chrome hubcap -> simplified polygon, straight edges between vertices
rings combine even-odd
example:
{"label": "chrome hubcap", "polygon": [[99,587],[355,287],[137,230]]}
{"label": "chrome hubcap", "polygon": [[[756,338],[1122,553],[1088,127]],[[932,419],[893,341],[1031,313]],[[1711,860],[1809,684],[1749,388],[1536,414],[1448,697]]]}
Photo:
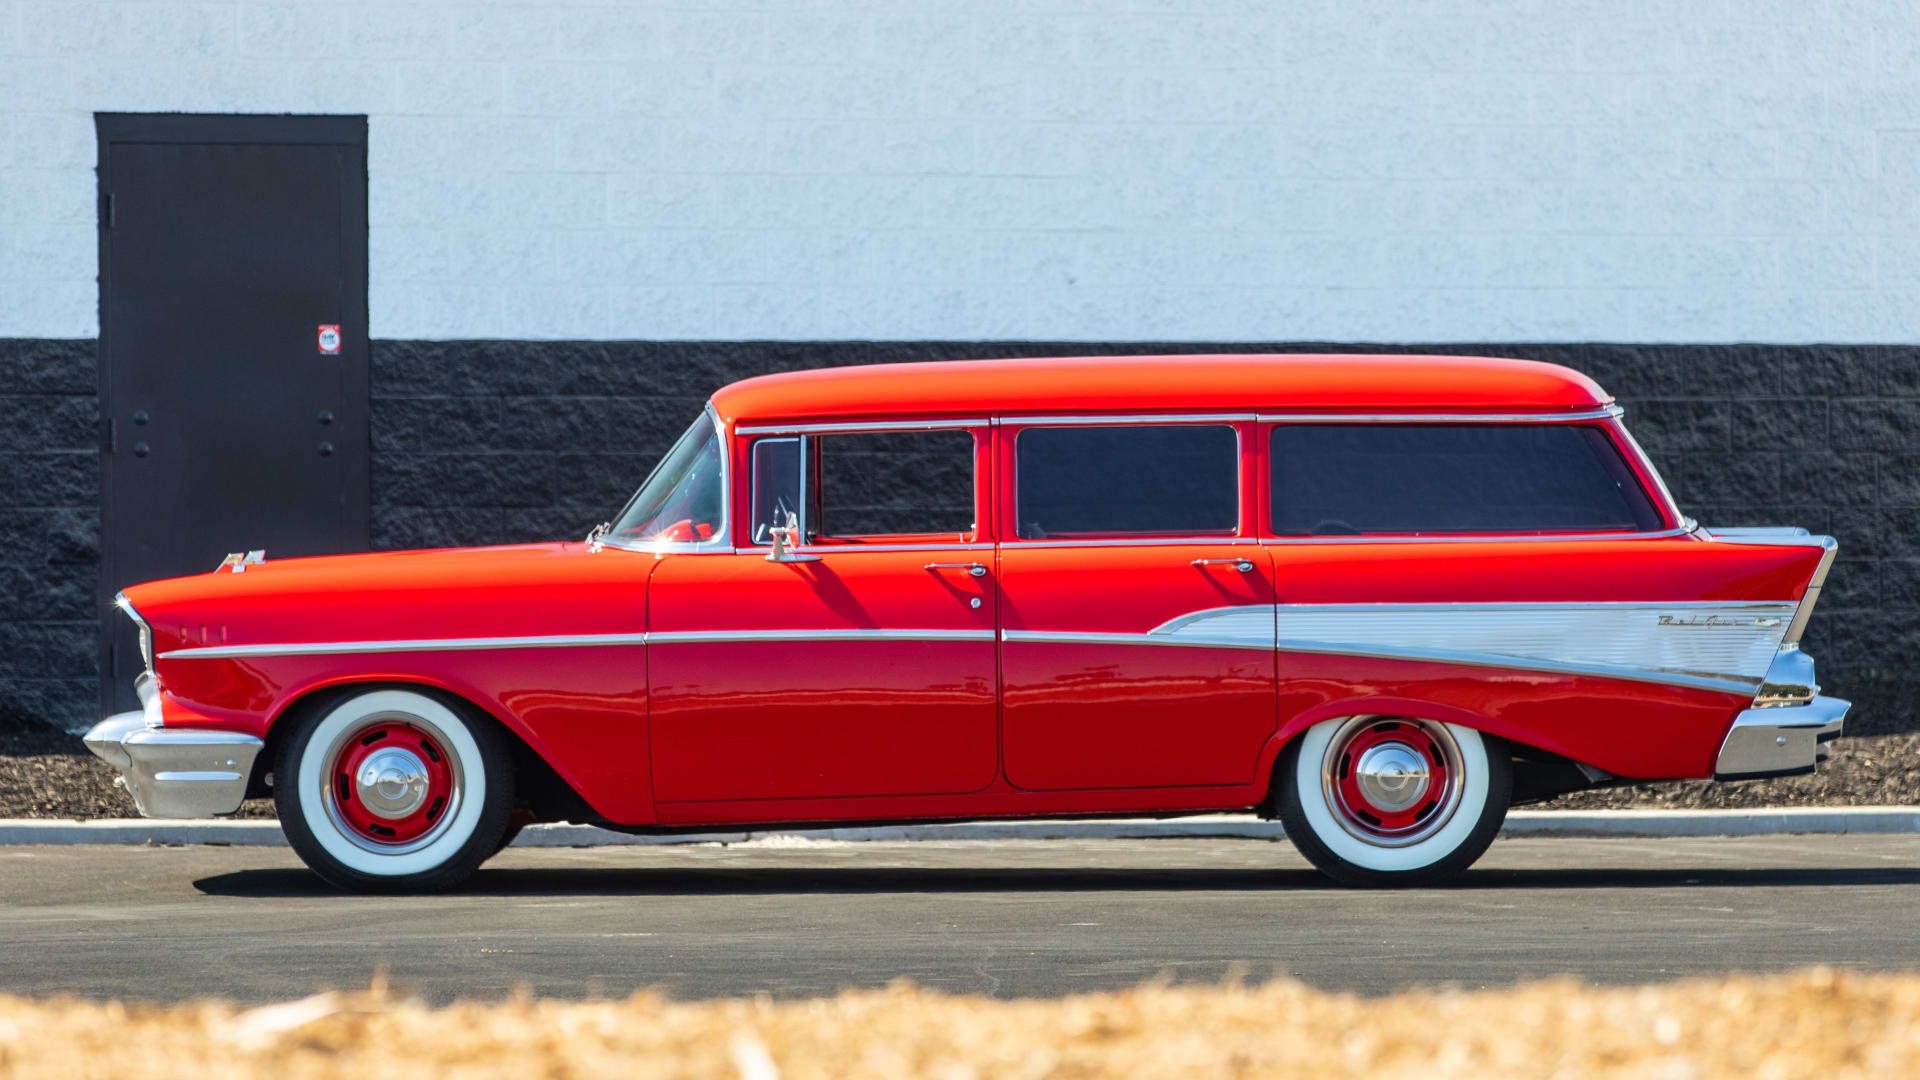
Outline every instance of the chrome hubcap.
{"label": "chrome hubcap", "polygon": [[426,766],[418,755],[403,747],[386,747],[369,755],[355,774],[356,797],[370,813],[385,819],[404,818],[418,810],[428,797],[429,783]]}
{"label": "chrome hubcap", "polygon": [[1443,723],[1386,716],[1358,716],[1336,723],[1321,761],[1322,793],[1335,821],[1344,833],[1377,847],[1405,847],[1434,835],[1450,821],[1462,803],[1465,763],[1457,741]]}
{"label": "chrome hubcap", "polygon": [[1426,794],[1431,779],[1424,756],[1404,744],[1388,743],[1374,746],[1363,753],[1354,767],[1357,783],[1368,803],[1383,810],[1403,811],[1416,805]]}

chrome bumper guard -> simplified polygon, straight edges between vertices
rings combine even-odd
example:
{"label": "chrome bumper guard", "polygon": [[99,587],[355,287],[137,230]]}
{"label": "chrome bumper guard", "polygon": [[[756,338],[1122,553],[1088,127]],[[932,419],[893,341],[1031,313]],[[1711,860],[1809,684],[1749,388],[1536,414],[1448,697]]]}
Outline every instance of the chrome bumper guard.
{"label": "chrome bumper guard", "polygon": [[127,788],[142,815],[154,818],[196,818],[232,814],[241,806],[255,758],[264,745],[262,739],[242,733],[200,729],[167,729],[161,726],[158,689],[144,679],[139,689],[144,709],[109,716],[82,736],[87,748],[120,771],[119,785]]}
{"label": "chrome bumper guard", "polygon": [[1827,759],[1830,741],[1840,735],[1851,702],[1834,697],[1816,696],[1803,705],[1748,708],[1738,715],[1721,746],[1715,767],[1715,780],[1750,779],[1811,773],[1818,762]]}

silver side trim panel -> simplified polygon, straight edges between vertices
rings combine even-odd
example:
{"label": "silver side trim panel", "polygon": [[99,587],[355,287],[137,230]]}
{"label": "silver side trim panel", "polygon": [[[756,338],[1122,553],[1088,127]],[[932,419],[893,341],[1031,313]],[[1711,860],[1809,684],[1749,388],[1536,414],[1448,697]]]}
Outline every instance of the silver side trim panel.
{"label": "silver side trim panel", "polygon": [[1827,743],[1841,734],[1851,702],[1820,695],[1807,704],[1793,707],[1749,709],[1739,713],[1724,740],[1715,762],[1715,780],[1747,779],[1808,773],[1826,756]]}
{"label": "silver side trim panel", "polygon": [[1281,650],[1403,657],[1447,662],[1591,674],[1753,694],[1777,654],[1795,605],[1789,602],[1554,603],[1487,603],[1278,605],[1277,642]]}

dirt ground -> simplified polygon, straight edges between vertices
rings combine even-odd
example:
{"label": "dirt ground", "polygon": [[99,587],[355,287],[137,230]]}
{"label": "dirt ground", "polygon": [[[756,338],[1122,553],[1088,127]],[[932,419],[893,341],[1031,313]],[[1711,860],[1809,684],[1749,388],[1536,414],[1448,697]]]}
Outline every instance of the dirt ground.
{"label": "dirt ground", "polygon": [[497,1005],[459,1004],[436,1010],[374,990],[352,995],[331,994],[243,1011],[219,1002],[162,1007],[0,997],[0,1074],[20,1078],[116,1077],[301,1078],[378,1076],[720,1078],[1143,1078],[1256,1076],[1478,1078],[1821,1078],[1912,1076],[1920,1069],[1920,977],[1811,970],[1785,976],[1729,978],[1599,990],[1565,979],[1484,992],[1421,991],[1374,999],[1323,993],[1290,981],[1253,988],[1146,986],[1122,992],[1002,1002],[922,991],[907,985],[780,1004],[764,999],[677,1003],[647,992],[622,1001],[568,1003],[522,998]]}
{"label": "dirt ground", "polygon": [[[1847,805],[1920,805],[1920,732],[1839,739],[1831,759],[1814,775],[1770,780],[1718,784],[1704,781],[1672,782],[1580,792],[1537,806],[1543,809],[1776,807]],[[81,748],[77,737],[54,734],[0,736],[0,818],[103,818],[136,816],[130,796],[113,787],[114,771]],[[243,807],[240,817],[274,817],[270,800],[252,800]]]}

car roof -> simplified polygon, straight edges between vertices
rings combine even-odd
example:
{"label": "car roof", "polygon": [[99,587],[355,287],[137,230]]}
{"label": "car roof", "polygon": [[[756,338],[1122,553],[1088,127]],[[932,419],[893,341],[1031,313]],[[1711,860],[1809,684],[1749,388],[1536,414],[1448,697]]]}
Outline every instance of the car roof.
{"label": "car roof", "polygon": [[804,370],[749,378],[726,386],[712,396],[713,407],[727,423],[880,418],[890,416],[994,416],[1013,413],[1200,412],[1266,410],[1502,413],[1591,411],[1613,400],[1592,379],[1567,367],[1529,360],[1462,356],[1354,354],[1201,354],[1197,355],[1063,357],[900,363]]}

